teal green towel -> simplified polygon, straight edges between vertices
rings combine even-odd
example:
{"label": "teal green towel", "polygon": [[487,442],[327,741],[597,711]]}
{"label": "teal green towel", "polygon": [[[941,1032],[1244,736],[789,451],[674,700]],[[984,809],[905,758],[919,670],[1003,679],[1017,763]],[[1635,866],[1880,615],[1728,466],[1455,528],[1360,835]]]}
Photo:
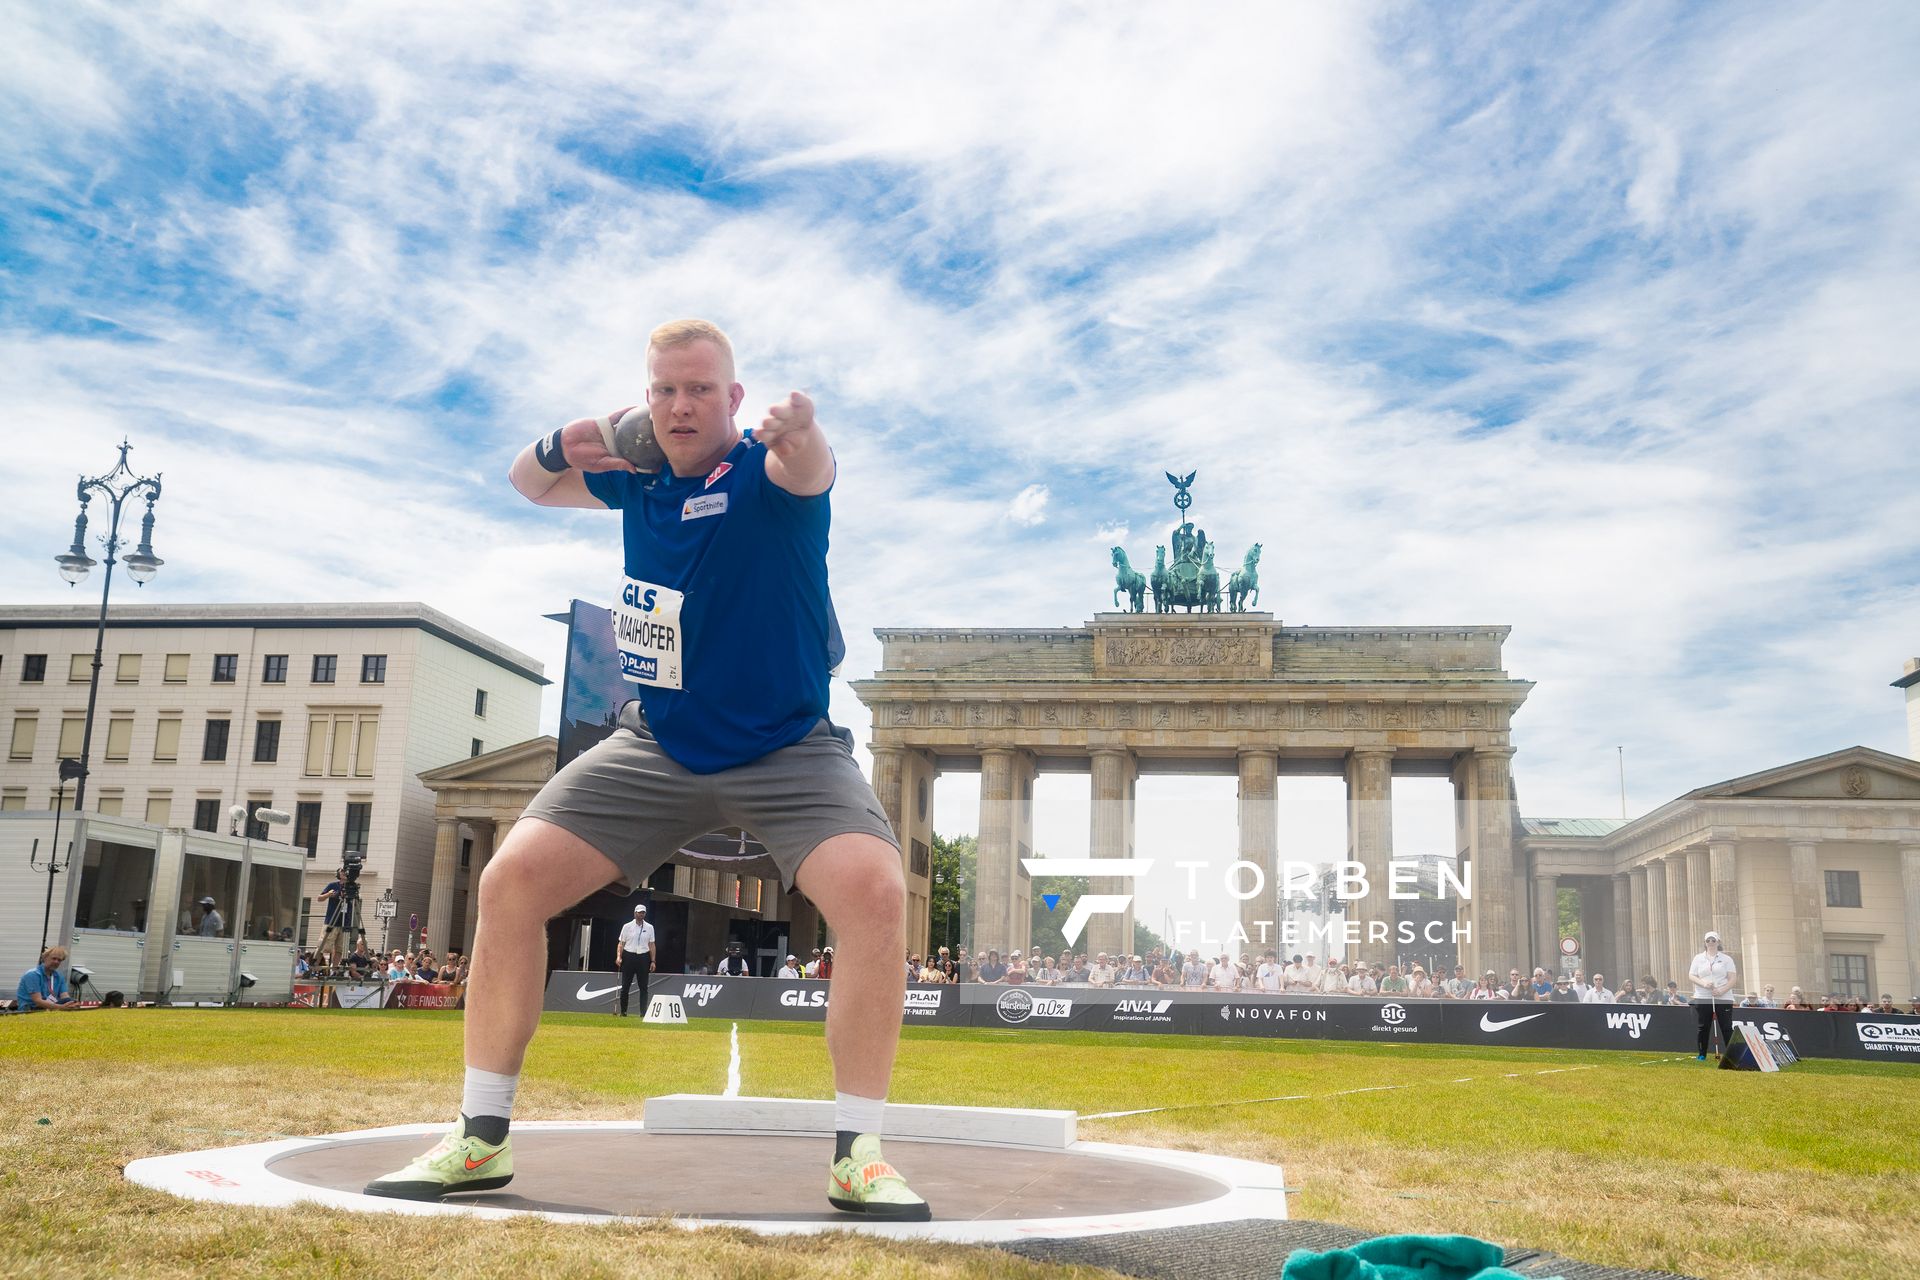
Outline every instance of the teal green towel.
{"label": "teal green towel", "polygon": [[1317,1253],[1296,1249],[1285,1262],[1281,1280],[1531,1280],[1502,1266],[1505,1251],[1498,1245],[1469,1236],[1395,1235],[1369,1239],[1345,1249]]}

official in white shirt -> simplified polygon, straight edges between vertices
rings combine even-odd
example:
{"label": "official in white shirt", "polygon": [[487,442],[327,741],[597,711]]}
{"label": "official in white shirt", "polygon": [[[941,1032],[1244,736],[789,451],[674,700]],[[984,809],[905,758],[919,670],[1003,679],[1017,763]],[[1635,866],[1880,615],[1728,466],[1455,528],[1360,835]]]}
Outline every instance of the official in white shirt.
{"label": "official in white shirt", "polygon": [[1605,986],[1604,974],[1596,973],[1586,991],[1581,997],[1581,1003],[1603,1003],[1610,1004],[1616,1002],[1615,993]]}
{"label": "official in white shirt", "polygon": [[616,947],[616,963],[621,975],[618,1016],[628,1016],[629,986],[637,980],[643,1002],[647,995],[650,972],[657,958],[657,941],[654,927],[647,922],[645,904],[635,904],[633,920],[622,927]]}
{"label": "official in white shirt", "polygon": [[1730,1037],[1734,1001],[1731,994],[1736,974],[1733,958],[1721,950],[1721,940],[1717,932],[1709,931],[1704,935],[1703,950],[1694,957],[1689,969],[1689,976],[1693,984],[1693,1003],[1697,1011],[1698,1029],[1698,1060],[1705,1061],[1708,1055],[1710,1032],[1717,1021],[1719,1032],[1719,1044],[1724,1047]]}
{"label": "official in white shirt", "polygon": [[777,977],[781,979],[799,979],[802,975],[797,963],[796,955],[789,954],[784,964],[777,973]]}

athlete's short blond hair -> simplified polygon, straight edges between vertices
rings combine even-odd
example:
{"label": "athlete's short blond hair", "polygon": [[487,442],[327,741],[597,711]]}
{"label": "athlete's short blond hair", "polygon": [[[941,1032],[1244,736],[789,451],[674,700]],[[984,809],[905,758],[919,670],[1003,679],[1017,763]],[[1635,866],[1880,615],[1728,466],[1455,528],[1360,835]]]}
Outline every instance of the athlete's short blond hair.
{"label": "athlete's short blond hair", "polygon": [[707,320],[690,318],[667,322],[654,329],[650,335],[647,349],[650,356],[653,351],[681,347],[700,340],[706,340],[717,346],[725,358],[730,378],[735,368],[733,349],[727,335],[717,326]]}

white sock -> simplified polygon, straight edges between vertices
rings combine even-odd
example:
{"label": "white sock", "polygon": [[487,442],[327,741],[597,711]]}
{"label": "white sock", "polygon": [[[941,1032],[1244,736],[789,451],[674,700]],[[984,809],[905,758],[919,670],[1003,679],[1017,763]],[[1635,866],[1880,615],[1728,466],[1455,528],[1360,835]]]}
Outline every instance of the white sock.
{"label": "white sock", "polygon": [[466,1067],[461,1114],[475,1117],[490,1116],[510,1119],[519,1077],[515,1075],[504,1075]]}
{"label": "white sock", "polygon": [[877,1136],[882,1132],[885,1098],[866,1098],[843,1092],[835,1092],[835,1131],[847,1131],[859,1134],[871,1134]]}

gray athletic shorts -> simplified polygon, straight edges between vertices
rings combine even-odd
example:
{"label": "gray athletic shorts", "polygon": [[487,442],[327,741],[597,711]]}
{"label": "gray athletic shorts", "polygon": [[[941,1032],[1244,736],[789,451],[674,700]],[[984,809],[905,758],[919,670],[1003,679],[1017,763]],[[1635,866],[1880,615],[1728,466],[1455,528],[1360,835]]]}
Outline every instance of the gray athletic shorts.
{"label": "gray athletic shorts", "polygon": [[877,797],[852,756],[852,733],[821,720],[801,741],[740,766],[710,774],[693,773],[669,757],[648,730],[638,700],[623,705],[614,734],[572,760],[544,785],[522,815],[552,823],[583,839],[617,864],[627,884],[639,886],[688,841],[722,828],[741,827],[765,846],[789,889],[802,861],[824,840],[843,833],[868,833],[899,847]]}

